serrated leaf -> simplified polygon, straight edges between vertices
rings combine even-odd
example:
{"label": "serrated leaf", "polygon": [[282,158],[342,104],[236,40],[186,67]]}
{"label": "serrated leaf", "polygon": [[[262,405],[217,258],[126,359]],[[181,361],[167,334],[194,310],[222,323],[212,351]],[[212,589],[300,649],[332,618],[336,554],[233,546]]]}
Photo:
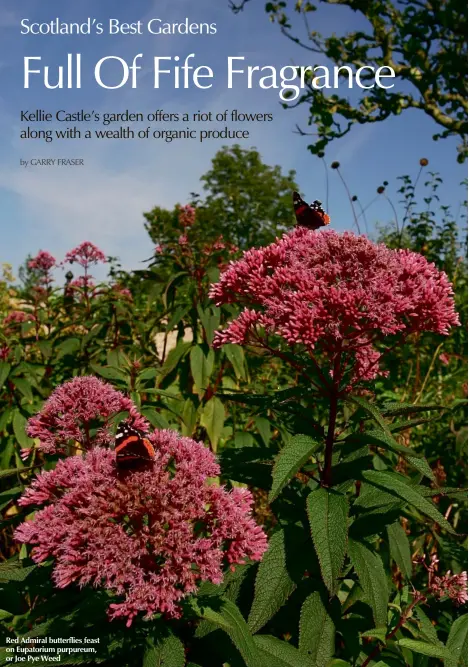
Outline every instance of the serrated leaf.
{"label": "serrated leaf", "polygon": [[386,643],[386,630],[385,626],[380,628],[374,628],[368,631],[360,633],[360,637],[375,639],[379,641],[384,644]]}
{"label": "serrated leaf", "polygon": [[183,667],[186,663],[184,646],[180,640],[174,635],[169,635],[155,644],[151,640],[147,640],[147,646],[143,658],[142,667]]}
{"label": "serrated leaf", "polygon": [[374,429],[360,433],[352,434],[347,438],[347,442],[355,443],[354,442],[374,445],[384,449],[389,450],[406,457],[410,455],[418,458],[422,457],[412,450],[399,444],[391,435],[377,429]]}
{"label": "serrated leaf", "polygon": [[307,597],[302,606],[300,617],[299,640],[299,645],[300,651],[308,656],[309,664],[315,667],[324,667],[333,655],[335,646],[335,625],[329,611],[326,607],[319,592],[314,592]]}
{"label": "serrated leaf", "polygon": [[371,403],[362,396],[354,396],[350,395],[346,400],[349,402],[353,403],[367,412],[372,419],[382,428],[384,432],[390,435],[389,428],[384,419],[377,406]]}
{"label": "serrated leaf", "polygon": [[213,449],[216,449],[224,425],[225,415],[225,410],[222,402],[218,398],[214,396],[206,403],[201,413],[201,418],[200,422],[203,427],[205,427]]}
{"label": "serrated leaf", "polygon": [[396,522],[387,526],[387,531],[391,556],[399,568],[402,574],[406,579],[410,579],[412,575],[412,561],[409,541],[406,533],[400,522]]}
{"label": "serrated leaf", "polygon": [[382,561],[379,555],[364,544],[350,539],[348,551],[351,561],[358,576],[359,582],[363,590],[367,602],[371,606],[376,627],[385,627],[387,623],[388,589],[388,584],[386,575]]}
{"label": "serrated leaf", "polygon": [[240,653],[248,667],[259,667],[259,654],[248,626],[237,606],[229,600],[218,597],[216,609],[205,606],[201,608],[201,617],[216,625],[227,633]]}
{"label": "serrated leaf", "polygon": [[254,598],[248,620],[249,626],[252,632],[256,632],[266,624],[276,613],[289,597],[296,587],[287,570],[286,563],[285,534],[283,530],[279,530],[271,536],[268,550],[261,561],[256,577]]}
{"label": "serrated leaf", "polygon": [[7,379],[11,369],[11,365],[9,363],[2,361],[0,361],[0,389],[2,388],[4,384]]}
{"label": "serrated leaf", "polygon": [[305,435],[297,435],[292,437],[288,443],[284,446],[278,455],[275,462],[272,473],[272,487],[269,496],[269,502],[273,502],[282,490],[307,461],[314,452],[319,447],[320,443]]}
{"label": "serrated leaf", "polygon": [[402,648],[406,648],[416,653],[445,660],[452,659],[452,654],[446,647],[407,638],[400,639],[395,643]]}
{"label": "serrated leaf", "polygon": [[406,403],[400,403],[396,402],[394,403],[387,403],[383,405],[382,412],[384,414],[387,416],[392,416],[405,415],[415,413],[423,412],[426,411],[443,410],[447,409],[443,406],[434,404],[424,405],[417,405]]}
{"label": "serrated leaf", "polygon": [[466,614],[461,616],[452,624],[446,645],[447,650],[450,652],[450,657],[445,659],[444,666],[447,667],[467,667],[468,661],[468,615]]}
{"label": "serrated leaf", "polygon": [[292,645],[275,637],[267,635],[255,635],[254,641],[261,654],[264,654],[265,660],[262,667],[310,667],[311,664],[307,658],[301,654],[299,650]]}
{"label": "serrated leaf", "polygon": [[395,496],[404,500],[430,518],[443,528],[453,535],[456,534],[451,525],[440,513],[432,503],[427,500],[417,491],[411,485],[407,484],[401,480],[399,475],[387,472],[371,471],[364,471],[363,476],[367,482]]}
{"label": "serrated leaf", "polygon": [[434,417],[426,418],[418,418],[397,422],[392,423],[390,426],[390,432],[395,433],[410,429],[420,425],[433,422],[439,419],[439,415]]}
{"label": "serrated leaf", "polygon": [[443,646],[442,642],[439,640],[435,626],[433,625],[431,621],[426,615],[421,607],[416,607],[414,612],[415,614],[419,630],[419,638],[423,640],[433,644]]}
{"label": "serrated leaf", "polygon": [[344,561],[347,547],[348,529],[348,505],[347,498],[336,491],[323,488],[319,488],[312,491],[307,498],[307,510],[313,542],[319,560],[323,581],[332,596],[335,592],[337,583]]}

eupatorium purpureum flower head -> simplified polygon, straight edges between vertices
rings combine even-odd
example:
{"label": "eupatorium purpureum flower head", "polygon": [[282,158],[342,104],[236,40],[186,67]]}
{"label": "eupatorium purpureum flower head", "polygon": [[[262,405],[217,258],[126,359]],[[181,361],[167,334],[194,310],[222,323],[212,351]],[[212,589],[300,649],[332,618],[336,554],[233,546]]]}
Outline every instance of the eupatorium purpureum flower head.
{"label": "eupatorium purpureum flower head", "polygon": [[29,419],[27,431],[30,437],[39,439],[39,448],[46,453],[63,452],[70,443],[83,449],[89,449],[96,445],[111,445],[114,437],[110,420],[119,413],[127,412],[129,424],[140,430],[148,431],[148,423],[139,413],[133,402],[109,384],[91,376],[84,376],[74,378],[60,386],[53,392],[37,415]]}
{"label": "eupatorium purpureum flower head", "polygon": [[423,330],[447,335],[451,326],[460,324],[455,310],[452,288],[447,276],[419,254],[406,250],[393,250],[350,232],[341,234],[333,230],[317,232],[298,227],[266,247],[248,250],[239,261],[232,262],[209,293],[216,304],[237,303],[244,306],[244,310],[225,330],[216,334],[214,345],[220,346],[226,343],[251,344],[267,347],[270,336],[279,336],[290,346],[300,346],[310,354],[321,354],[330,362],[341,354],[341,369],[352,366],[351,378],[355,381],[373,379],[379,372],[378,362],[380,355],[375,343],[390,335],[406,336]]}
{"label": "eupatorium purpureum flower head", "polygon": [[210,482],[209,478],[217,476],[219,471],[214,455],[201,444],[167,429],[148,435],[157,454],[150,468],[128,472],[118,471],[114,451],[97,446],[83,457],[75,456],[60,460],[54,470],[41,473],[32,483],[18,503],[23,506],[42,505],[32,520],[22,523],[15,532],[17,540],[32,545],[32,558],[38,563],[50,558],[54,559],[53,579],[58,587],[63,588],[73,583],[105,588],[115,596],[108,610],[111,618],[125,617],[128,626],[137,614],[143,613],[148,618],[157,612],[177,619],[181,614],[180,600],[196,591],[201,581],[220,583],[225,568],[250,559],[259,561],[267,547],[267,537],[250,515],[252,497],[249,490],[238,488],[229,491]]}

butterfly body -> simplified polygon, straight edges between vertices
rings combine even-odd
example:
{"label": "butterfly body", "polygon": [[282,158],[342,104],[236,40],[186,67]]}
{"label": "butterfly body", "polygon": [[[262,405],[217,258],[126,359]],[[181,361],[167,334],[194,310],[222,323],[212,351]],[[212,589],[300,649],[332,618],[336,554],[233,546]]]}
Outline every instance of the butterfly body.
{"label": "butterfly body", "polygon": [[312,230],[315,230],[327,225],[330,223],[330,217],[323,209],[320,201],[316,200],[309,206],[301,197],[298,192],[293,192],[293,202],[294,210],[298,226],[305,227]]}
{"label": "butterfly body", "polygon": [[151,463],[155,457],[155,451],[149,439],[140,431],[134,428],[124,421],[119,424],[115,439],[115,447],[117,467],[127,469],[142,466]]}

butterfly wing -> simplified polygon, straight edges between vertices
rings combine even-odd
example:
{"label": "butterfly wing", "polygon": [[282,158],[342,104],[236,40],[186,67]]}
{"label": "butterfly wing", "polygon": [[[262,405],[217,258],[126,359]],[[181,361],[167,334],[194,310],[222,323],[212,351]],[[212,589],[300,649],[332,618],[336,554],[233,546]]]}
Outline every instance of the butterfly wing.
{"label": "butterfly wing", "polygon": [[312,230],[315,230],[327,225],[330,223],[330,217],[324,211],[320,202],[316,200],[310,206],[305,202],[297,192],[293,192],[293,202],[294,210],[298,226],[305,227]]}
{"label": "butterfly wing", "polygon": [[153,461],[155,456],[155,451],[150,441],[145,437],[143,433],[135,429],[125,422],[121,422],[117,431],[115,441],[116,460],[118,468],[129,468],[136,467],[147,464]]}

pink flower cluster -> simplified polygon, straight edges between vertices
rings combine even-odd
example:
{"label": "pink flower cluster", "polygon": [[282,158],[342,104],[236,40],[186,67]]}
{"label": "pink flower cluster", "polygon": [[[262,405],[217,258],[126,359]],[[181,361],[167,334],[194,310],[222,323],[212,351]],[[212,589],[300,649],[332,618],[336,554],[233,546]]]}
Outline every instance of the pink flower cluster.
{"label": "pink flower cluster", "polygon": [[419,557],[415,562],[420,563],[427,570],[428,578],[428,593],[439,599],[449,598],[457,605],[462,605],[468,601],[468,577],[465,571],[458,574],[453,574],[449,569],[443,577],[436,574],[438,569],[439,563],[438,555],[434,552],[430,557],[430,561],[428,565],[424,556]]}
{"label": "pink flower cluster", "polygon": [[179,222],[181,226],[185,228],[193,225],[195,221],[196,213],[196,209],[190,205],[186,205],[179,208]]}
{"label": "pink flower cluster", "polygon": [[313,350],[323,354],[330,361],[341,357],[341,374],[347,365],[352,364],[354,381],[376,378],[380,355],[374,344],[385,336],[397,334],[403,337],[417,331],[431,331],[447,335],[450,326],[460,324],[455,311],[452,288],[447,276],[419,254],[404,250],[392,250],[381,244],[375,244],[363,236],[326,230],[320,233],[297,227],[269,246],[245,252],[241,259],[231,264],[211,290],[210,295],[218,305],[225,303],[240,303],[246,307],[224,332],[217,332],[214,344],[220,346],[226,343],[249,344],[267,346],[269,335],[281,336],[290,346],[301,345],[311,354]]}
{"label": "pink flower cluster", "polygon": [[30,269],[38,270],[45,273],[49,272],[56,264],[56,259],[47,251],[40,250],[36,257],[27,262]]}
{"label": "pink flower cluster", "polygon": [[[267,537],[251,516],[252,496],[246,489],[236,488],[230,491],[209,481],[221,472],[213,454],[203,445],[169,430],[147,434],[157,453],[151,467],[121,472],[116,466],[115,452],[108,448],[94,447],[83,456],[73,456],[60,460],[54,470],[40,473],[19,501],[21,506],[40,505],[32,520],[21,523],[15,534],[17,540],[32,545],[32,558],[37,562],[54,558],[53,576],[56,586],[63,588],[73,583],[105,588],[117,598],[109,607],[110,618],[126,618],[128,627],[140,612],[147,618],[158,612],[177,619],[181,614],[180,600],[196,591],[202,581],[221,583],[225,568],[250,559],[259,560],[267,548]],[[73,422],[76,414],[94,416],[98,406],[97,385],[90,391],[84,389],[94,378],[79,378],[85,381],[81,389],[72,395],[70,383],[57,390],[54,400],[54,409],[48,411],[55,421],[51,431],[71,412]],[[101,386],[101,393],[107,392],[102,404],[105,417],[111,405],[120,410],[118,392]],[[43,410],[40,431],[48,431]],[[60,424],[69,433],[76,433],[73,427]],[[93,444],[101,444],[102,439],[96,438]],[[92,407],[86,400],[91,396]]]}
{"label": "pink flower cluster", "polygon": [[430,590],[437,598],[449,598],[458,605],[462,605],[468,601],[468,583],[467,572],[463,572],[459,574],[454,574],[449,570],[443,577],[437,576],[434,577],[430,586]]}
{"label": "pink flower cluster", "polygon": [[[127,411],[129,423],[136,428],[144,431],[148,431],[148,423],[138,412],[133,402],[110,385],[92,376],[76,377],[60,386],[53,392],[37,415],[29,419],[27,431],[29,437],[39,439],[39,448],[47,454],[63,453],[70,444],[87,450],[96,445],[111,445],[113,441],[110,419],[118,413]],[[104,422],[96,429],[96,421]]]}
{"label": "pink flower cluster", "polygon": [[93,290],[96,286],[92,278],[92,276],[88,275],[83,275],[73,280],[69,283],[69,287],[74,288],[80,290]]}
{"label": "pink flower cluster", "polygon": [[29,321],[33,321],[35,319],[33,314],[27,312],[14,310],[9,313],[4,319],[3,324],[6,326],[12,323],[21,323]]}
{"label": "pink flower cluster", "polygon": [[92,264],[96,264],[100,262],[105,263],[107,260],[103,252],[91,242],[84,242],[67,253],[65,257],[65,262],[73,263],[76,262],[86,269]]}

